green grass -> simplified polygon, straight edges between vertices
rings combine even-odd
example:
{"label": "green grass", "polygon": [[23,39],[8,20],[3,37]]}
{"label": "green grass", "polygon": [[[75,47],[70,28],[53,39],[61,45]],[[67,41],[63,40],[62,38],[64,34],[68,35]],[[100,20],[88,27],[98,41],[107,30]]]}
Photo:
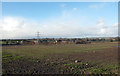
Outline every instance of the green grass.
{"label": "green grass", "polygon": [[[90,74],[116,74],[114,73],[118,72],[118,70],[119,66],[116,64],[107,64],[107,65],[103,63],[104,64],[97,65],[90,63],[84,62],[84,63],[70,64],[64,64],[64,66],[66,66],[68,70],[70,70],[73,74],[77,74],[81,73],[81,74],[85,72],[89,73]],[[87,64],[89,65],[86,65]]]}
{"label": "green grass", "polygon": [[12,55],[12,54],[5,52],[3,52],[2,57],[3,61],[4,59],[3,63],[6,63],[10,61],[22,59],[24,57],[22,56]]}
{"label": "green grass", "polygon": [[0,44],[6,44],[6,41],[0,41]]}
{"label": "green grass", "polygon": [[80,52],[89,52],[98,51],[102,51],[102,49],[111,48],[118,45],[113,44],[106,44],[102,43],[104,44],[81,44],[83,45],[77,44],[79,45],[74,44],[62,45],[46,45],[48,46],[44,45],[37,45],[33,46],[35,45],[23,46],[14,46],[6,48],[3,47],[3,53],[4,51],[9,52],[15,54],[21,55],[24,56],[32,56],[36,57],[34,56],[39,57],[43,57],[44,55],[51,54],[68,54]]}

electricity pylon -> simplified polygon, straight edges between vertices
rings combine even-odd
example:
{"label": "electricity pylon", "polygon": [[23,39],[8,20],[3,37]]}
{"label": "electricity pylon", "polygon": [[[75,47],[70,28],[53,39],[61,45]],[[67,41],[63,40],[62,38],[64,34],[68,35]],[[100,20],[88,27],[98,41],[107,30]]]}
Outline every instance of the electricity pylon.
{"label": "electricity pylon", "polygon": [[40,32],[37,32],[37,43],[40,44],[40,40],[39,35],[40,37]]}

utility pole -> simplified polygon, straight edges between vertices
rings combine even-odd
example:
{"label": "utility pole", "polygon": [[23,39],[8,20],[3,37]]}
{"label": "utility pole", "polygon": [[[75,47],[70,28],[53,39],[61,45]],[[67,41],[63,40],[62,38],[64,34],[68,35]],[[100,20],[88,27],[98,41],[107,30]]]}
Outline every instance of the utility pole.
{"label": "utility pole", "polygon": [[37,43],[40,44],[39,35],[40,37],[40,32],[37,32]]}

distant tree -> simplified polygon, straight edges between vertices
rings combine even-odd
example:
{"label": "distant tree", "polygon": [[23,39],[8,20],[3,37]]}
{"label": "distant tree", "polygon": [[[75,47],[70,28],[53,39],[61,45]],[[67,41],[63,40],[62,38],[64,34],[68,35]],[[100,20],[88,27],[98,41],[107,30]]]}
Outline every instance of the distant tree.
{"label": "distant tree", "polygon": [[8,44],[8,41],[6,41],[6,44]]}
{"label": "distant tree", "polygon": [[110,41],[111,42],[113,42],[112,38]]}

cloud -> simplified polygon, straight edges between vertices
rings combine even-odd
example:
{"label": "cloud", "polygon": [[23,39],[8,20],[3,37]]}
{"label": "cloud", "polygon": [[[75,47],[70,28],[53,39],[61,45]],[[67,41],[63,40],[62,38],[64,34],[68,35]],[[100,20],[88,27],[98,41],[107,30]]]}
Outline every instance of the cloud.
{"label": "cloud", "polygon": [[112,26],[106,26],[105,21],[103,18],[97,19],[99,20],[95,22],[95,25],[85,26],[83,25],[87,23],[84,23],[80,22],[80,19],[75,17],[74,19],[74,17],[70,18],[69,16],[66,16],[63,18],[64,15],[61,16],[56,18],[57,19],[49,19],[44,22],[37,22],[27,19],[20,17],[4,17],[3,19],[3,23],[4,24],[0,25],[1,29],[0,27],[1,32],[0,35],[2,38],[36,38],[36,32],[39,31],[40,33],[40,37],[94,37],[103,36],[101,37],[106,36],[104,37],[111,36],[115,36],[119,33],[117,33],[118,30],[117,23],[112,24]]}
{"label": "cloud", "polygon": [[[6,17],[7,18],[3,19],[3,25],[5,26],[0,26],[4,29],[2,30],[8,31],[15,30],[22,27],[24,24],[24,19],[18,18]],[[13,23],[13,21],[14,21],[14,22]]]}
{"label": "cloud", "polygon": [[2,25],[0,25],[0,27],[3,27],[0,29],[2,32],[1,34],[0,32],[0,36],[3,38],[26,38],[27,37],[28,38],[35,35],[32,35],[35,33],[32,33],[37,31],[34,29],[37,29],[36,25],[40,25],[40,24],[35,22],[29,21],[28,22],[25,18],[19,17],[4,17],[2,21]]}
{"label": "cloud", "polygon": [[73,8],[73,10],[78,10],[78,8]]}
{"label": "cloud", "polygon": [[66,4],[61,4],[60,7],[64,8],[65,6],[66,8]]}
{"label": "cloud", "polygon": [[92,8],[97,9],[105,7],[106,3],[102,3],[98,4],[95,4],[89,5],[89,8]]}
{"label": "cloud", "polygon": [[117,23],[113,24],[113,27],[118,27],[118,25],[120,24]]}
{"label": "cloud", "polygon": [[98,6],[96,5],[91,5],[88,7],[93,8],[98,8]]}
{"label": "cloud", "polygon": [[105,20],[102,18],[100,18],[97,22],[97,24],[96,24],[99,30],[98,33],[99,35],[108,36],[117,36],[118,34],[118,23],[115,23],[110,26],[109,24],[109,26],[105,24]]}
{"label": "cloud", "polygon": [[97,21],[96,25],[99,27],[104,27],[105,26],[105,22],[104,19],[101,18]]}

